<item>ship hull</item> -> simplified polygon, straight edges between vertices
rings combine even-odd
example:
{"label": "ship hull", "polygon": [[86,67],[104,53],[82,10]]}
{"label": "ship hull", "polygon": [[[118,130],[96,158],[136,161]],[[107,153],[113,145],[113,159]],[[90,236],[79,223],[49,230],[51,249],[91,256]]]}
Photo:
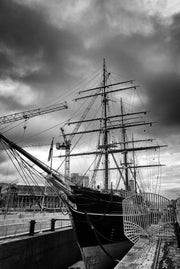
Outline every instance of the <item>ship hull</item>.
{"label": "ship hull", "polygon": [[[100,246],[84,247],[82,250],[83,259],[85,263],[86,269],[107,269],[114,268],[118,262],[118,261],[122,259],[124,255],[128,252],[132,245],[128,240],[120,242],[111,244],[102,245],[102,246],[110,256],[107,256],[107,255]],[[116,257],[116,259],[114,258],[112,259],[111,257]]]}
{"label": "ship hull", "polygon": [[79,244],[81,248],[82,256],[86,266],[86,269],[106,269],[113,268],[117,264],[117,260],[120,260],[126,254],[133,244],[125,237],[123,227],[123,218],[122,214],[117,214],[105,213],[107,214],[99,213],[95,213],[79,211],[71,208],[71,213]]}

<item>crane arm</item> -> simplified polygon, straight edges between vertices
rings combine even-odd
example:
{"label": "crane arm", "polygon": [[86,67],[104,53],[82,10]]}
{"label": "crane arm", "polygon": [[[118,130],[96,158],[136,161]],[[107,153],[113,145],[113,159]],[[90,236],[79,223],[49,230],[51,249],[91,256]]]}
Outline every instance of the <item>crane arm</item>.
{"label": "crane arm", "polygon": [[16,121],[22,120],[24,119],[26,120],[33,117],[49,113],[58,111],[63,109],[67,109],[68,107],[66,102],[64,103],[60,103],[55,105],[49,106],[42,108],[34,109],[22,112],[15,113],[0,117],[0,125],[10,123]]}

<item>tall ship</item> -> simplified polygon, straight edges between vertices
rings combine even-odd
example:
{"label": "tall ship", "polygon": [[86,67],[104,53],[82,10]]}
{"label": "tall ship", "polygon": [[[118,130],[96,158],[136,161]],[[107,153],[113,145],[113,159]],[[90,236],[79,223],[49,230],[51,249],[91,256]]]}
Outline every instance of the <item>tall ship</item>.
{"label": "tall ship", "polygon": [[[17,145],[12,142],[1,134],[0,138],[13,153],[17,152],[36,165],[49,175],[45,177],[47,183],[53,187],[69,210],[72,220],[73,226],[76,232],[83,259],[87,269],[104,269],[113,268],[117,263],[129,250],[133,246],[133,242],[127,238],[124,232],[123,217],[123,209],[122,205],[124,199],[134,194],[141,195],[142,189],[142,185],[138,180],[139,170],[147,168],[157,167],[161,166],[160,162],[151,164],[138,164],[136,156],[137,151],[138,153],[152,150],[157,151],[162,146],[149,144],[155,141],[148,138],[135,138],[132,129],[147,126],[151,126],[153,122],[147,122],[143,119],[147,111],[126,111],[124,102],[121,93],[135,90],[138,86],[134,80],[129,80],[111,83],[111,75],[107,70],[105,61],[104,59],[103,64],[102,80],[101,85],[79,92],[80,96],[75,101],[80,101],[87,102],[87,106],[79,120],[68,121],[67,125],[71,126],[75,126],[71,133],[66,132],[65,128],[61,128],[63,141],[62,143],[57,143],[57,148],[65,150],[65,153],[58,157],[64,158],[65,170],[64,176],[46,165]],[[79,156],[95,156],[90,166],[92,176],[89,183],[86,187],[73,183],[70,178],[70,160]],[[72,143],[74,136],[79,136],[79,141],[82,141],[82,134],[87,136],[86,144],[91,139],[97,146],[89,151],[75,152]],[[91,112],[91,110],[96,111],[96,115]],[[28,164],[25,160],[23,167]],[[101,105],[96,105],[99,100]],[[84,123],[88,126],[83,128]],[[95,138],[99,139],[96,143]],[[117,108],[118,112],[114,112]],[[116,172],[116,179],[114,175]]]}

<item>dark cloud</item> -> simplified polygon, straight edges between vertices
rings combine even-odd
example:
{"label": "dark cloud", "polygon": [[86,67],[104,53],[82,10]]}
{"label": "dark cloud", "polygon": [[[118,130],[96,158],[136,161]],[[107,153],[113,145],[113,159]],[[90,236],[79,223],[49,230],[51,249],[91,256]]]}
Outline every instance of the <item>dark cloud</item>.
{"label": "dark cloud", "polygon": [[168,28],[170,34],[168,42],[169,42],[172,53],[174,53],[174,55],[178,55],[180,51],[179,40],[180,42],[180,14],[175,14],[177,15],[174,15],[172,22]]}
{"label": "dark cloud", "polygon": [[161,123],[167,126],[172,126],[176,125],[180,127],[180,76],[176,74],[172,73],[163,73],[152,77],[150,78],[149,76],[147,83],[147,92],[149,99],[150,105],[152,112]]}
{"label": "dark cloud", "polygon": [[[124,8],[117,2],[113,7],[109,5],[107,1],[96,1],[87,9],[82,18],[83,24],[78,23],[79,28],[69,24],[66,28],[53,26],[42,4],[40,8],[27,6],[11,0],[1,0],[0,5],[0,77],[10,77],[15,80],[21,81],[32,86],[33,90],[40,90],[44,91],[46,97],[51,93],[56,91],[59,84],[64,85],[68,81],[72,80],[73,74],[68,71],[72,64],[70,57],[74,56],[99,64],[105,56],[109,64],[126,78],[135,78],[144,84],[148,99],[149,108],[158,119],[165,125],[179,125],[180,119],[178,114],[179,106],[179,86],[180,80],[175,68],[167,72],[168,66],[165,72],[154,72],[153,67],[149,68],[149,60],[153,54],[158,58],[160,54],[165,55],[169,60],[163,65],[169,65],[169,70],[174,66],[179,64],[178,58],[180,33],[179,30],[180,15],[174,16],[171,24],[163,24],[157,16],[149,16],[147,19],[143,13],[132,12],[129,1]],[[4,105],[21,110],[23,105],[12,98],[8,100],[5,97],[0,99]],[[122,32],[124,25],[117,15],[117,10],[123,14],[123,18],[127,26],[127,33]],[[146,22],[153,30],[149,32],[140,31],[142,22]],[[92,44],[85,49],[82,39],[83,37],[92,39]],[[114,32],[110,18],[119,25]],[[94,9],[93,22],[89,23],[90,19],[88,12],[91,14]],[[130,24],[126,23],[131,13]],[[134,32],[132,25],[133,21],[135,22]],[[77,70],[73,70],[75,75]],[[131,28],[129,32],[128,26]]]}
{"label": "dark cloud", "polygon": [[160,39],[154,44],[158,45],[159,49],[159,53],[165,56],[168,60],[162,64],[165,64],[161,66],[157,72],[153,71],[156,70],[156,65],[154,65],[154,70],[151,72],[143,72],[143,76],[142,80],[144,81],[146,88],[146,93],[148,97],[150,107],[152,112],[162,125],[166,126],[167,128],[171,128],[175,127],[180,128],[180,64],[180,59],[179,55],[180,49],[179,45],[180,39],[180,29],[179,25],[180,19],[180,14],[173,16],[171,25],[165,26],[159,25],[158,29],[162,30],[156,33],[159,33]]}
{"label": "dark cloud", "polygon": [[[21,111],[29,109],[33,106],[50,102],[51,97],[55,100],[57,96],[62,96],[69,85],[73,84],[75,78],[84,80],[84,73],[92,70],[92,66],[97,70],[105,57],[110,71],[114,71],[126,79],[136,79],[142,87],[141,94],[146,97],[147,109],[151,111],[154,119],[159,121],[162,127],[155,133],[161,137],[167,136],[172,146],[168,152],[173,152],[177,137],[176,133],[180,126],[180,74],[179,42],[180,38],[180,13],[168,20],[157,15],[150,15],[144,7],[145,1],[139,6],[140,1],[134,2],[128,0],[123,2],[115,1],[113,5],[108,1],[90,1],[85,8],[82,0],[71,6],[72,2],[59,1],[38,1],[0,0],[0,78],[3,86],[3,81],[10,80],[14,86],[15,92],[19,90],[15,83],[21,86],[23,100],[19,100],[20,92],[18,96],[11,91],[6,95],[2,90],[0,101],[2,114],[9,114],[7,110]],[[49,131],[42,131],[48,129],[51,124],[57,125],[56,118],[63,120],[68,116],[61,112],[60,116],[53,115],[48,117],[46,122],[40,119],[33,124],[29,123],[25,133],[22,124],[17,132],[14,128],[7,133],[11,140],[24,144],[37,144],[50,142],[52,136],[57,137],[60,132],[58,127]],[[33,91],[35,97],[32,102],[25,102]],[[171,169],[168,179],[173,174]],[[54,7],[61,8],[55,12]],[[172,179],[178,178],[178,173]],[[4,164],[6,158],[0,162]]]}
{"label": "dark cloud", "polygon": [[152,112],[154,119],[156,119],[160,122],[162,126],[169,128],[180,127],[180,59],[179,55],[180,27],[179,28],[180,15],[179,14],[172,18],[172,22],[168,24],[164,24],[156,17],[151,17],[154,31],[146,36],[144,33],[122,34],[117,34],[110,37],[109,39],[105,38],[105,42],[100,43],[91,52],[98,61],[101,58],[105,55],[111,66],[118,71],[118,73],[127,78],[136,78],[144,88],[141,94],[146,95],[148,108]]}
{"label": "dark cloud", "polygon": [[78,53],[81,45],[77,37],[67,30],[59,29],[51,24],[50,23],[45,15],[42,11],[25,6],[11,0],[2,0],[0,3],[0,57],[2,60],[0,66],[0,77],[10,77],[16,80],[21,80],[31,84],[36,85],[48,83],[48,84],[62,80],[62,83],[66,76],[66,80],[68,76],[66,71],[67,65],[67,60],[71,53],[74,52]]}

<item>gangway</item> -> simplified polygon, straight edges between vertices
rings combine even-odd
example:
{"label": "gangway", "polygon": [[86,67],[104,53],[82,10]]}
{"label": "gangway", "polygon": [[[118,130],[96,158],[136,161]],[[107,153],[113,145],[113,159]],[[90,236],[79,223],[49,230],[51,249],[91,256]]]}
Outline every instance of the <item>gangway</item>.
{"label": "gangway", "polygon": [[165,237],[172,236],[174,233],[173,225],[175,221],[174,206],[170,200],[160,195],[153,193],[139,193],[141,194],[136,194],[126,198],[123,201],[123,210],[124,232],[128,239],[134,243],[138,241],[141,236],[150,237]]}

